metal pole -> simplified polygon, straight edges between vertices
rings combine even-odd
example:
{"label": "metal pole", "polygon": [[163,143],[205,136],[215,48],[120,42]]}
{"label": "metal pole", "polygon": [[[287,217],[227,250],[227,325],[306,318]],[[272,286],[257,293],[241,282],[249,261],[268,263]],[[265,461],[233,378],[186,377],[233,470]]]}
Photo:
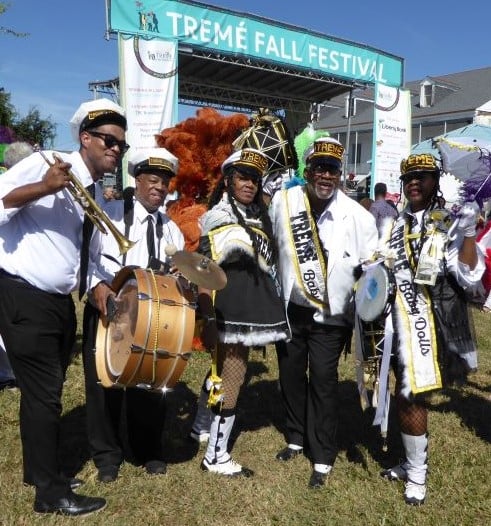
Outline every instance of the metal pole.
{"label": "metal pole", "polygon": [[109,11],[108,0],[105,0],[105,21],[106,27],[105,34],[104,36],[106,40],[109,40],[110,38],[109,23]]}
{"label": "metal pole", "polygon": [[352,101],[353,91],[354,90],[350,89],[348,103],[347,128],[347,132],[345,148],[346,155],[345,155],[343,171],[343,186],[346,190],[346,175],[347,167],[349,163],[349,158],[350,136],[351,121],[352,111]]}

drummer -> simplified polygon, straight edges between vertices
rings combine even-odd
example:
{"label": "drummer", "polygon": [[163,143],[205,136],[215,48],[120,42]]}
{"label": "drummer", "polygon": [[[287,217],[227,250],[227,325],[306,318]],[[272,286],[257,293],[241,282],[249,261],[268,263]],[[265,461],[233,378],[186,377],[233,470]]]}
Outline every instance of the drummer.
{"label": "drummer", "polygon": [[[162,437],[165,413],[163,396],[159,393],[138,388],[116,389],[102,387],[98,382],[95,355],[95,343],[99,312],[107,313],[108,296],[115,295],[109,286],[115,275],[123,266],[134,265],[143,268],[166,269],[166,246],[181,250],[184,246],[184,238],[177,225],[159,210],[168,194],[170,180],[177,173],[178,159],[163,147],[137,151],[129,157],[128,170],[135,182],[134,198],[131,191],[128,199],[111,201],[106,204],[104,210],[120,232],[137,243],[124,255],[120,257],[118,246],[113,236],[102,236],[99,254],[91,259],[88,278],[89,300],[85,306],[83,332],[83,353],[86,393],[87,429],[91,455],[98,472],[98,481],[108,483],[117,479],[121,463],[126,458],[139,465],[143,465],[147,473],[154,475],[166,473],[166,465],[163,458]],[[121,428],[126,428],[130,451],[125,450],[119,432]],[[126,421],[122,422],[124,403],[126,407]]]}

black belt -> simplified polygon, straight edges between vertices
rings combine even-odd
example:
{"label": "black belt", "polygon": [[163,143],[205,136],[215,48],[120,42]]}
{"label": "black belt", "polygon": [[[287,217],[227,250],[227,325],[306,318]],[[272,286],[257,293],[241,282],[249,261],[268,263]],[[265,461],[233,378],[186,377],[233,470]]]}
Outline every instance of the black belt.
{"label": "black belt", "polygon": [[3,269],[0,269],[0,278],[7,278],[21,283],[30,285],[28,281],[23,278],[19,276],[15,275],[9,273]]}
{"label": "black belt", "polygon": [[41,289],[33,285],[23,278],[17,275],[11,274],[3,269],[0,269],[0,279],[5,278],[28,286],[33,289],[35,289],[43,293],[48,294],[52,296],[64,298],[71,296],[70,294],[65,294],[48,292]]}

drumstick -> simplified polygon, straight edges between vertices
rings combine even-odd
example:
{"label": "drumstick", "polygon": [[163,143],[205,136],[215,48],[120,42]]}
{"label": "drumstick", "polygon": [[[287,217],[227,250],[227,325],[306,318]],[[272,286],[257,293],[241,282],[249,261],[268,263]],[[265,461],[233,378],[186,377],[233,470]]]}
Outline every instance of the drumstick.
{"label": "drumstick", "polygon": [[168,244],[167,246],[166,244],[165,251],[164,249],[166,255],[170,257],[172,257],[177,251],[177,247],[173,244]]}

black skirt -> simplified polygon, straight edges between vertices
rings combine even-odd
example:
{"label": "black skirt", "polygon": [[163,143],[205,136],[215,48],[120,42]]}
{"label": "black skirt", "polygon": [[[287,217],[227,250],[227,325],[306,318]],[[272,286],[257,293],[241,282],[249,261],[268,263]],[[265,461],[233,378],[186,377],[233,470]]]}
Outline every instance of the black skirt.
{"label": "black skirt", "polygon": [[227,276],[227,284],[225,288],[216,292],[214,303],[220,342],[229,343],[235,343],[240,342],[246,345],[263,345],[277,341],[287,339],[288,329],[283,301],[280,297],[274,280],[272,276],[258,268],[253,260],[248,256],[243,254],[235,257],[233,262],[226,262],[221,265]]}

